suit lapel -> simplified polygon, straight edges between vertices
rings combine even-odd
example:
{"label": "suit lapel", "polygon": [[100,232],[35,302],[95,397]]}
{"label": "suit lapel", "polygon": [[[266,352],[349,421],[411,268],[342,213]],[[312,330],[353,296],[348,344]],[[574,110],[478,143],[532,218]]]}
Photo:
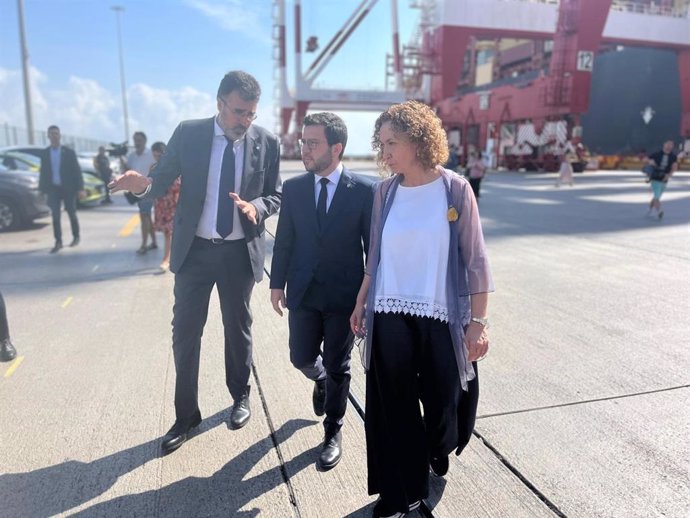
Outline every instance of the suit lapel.
{"label": "suit lapel", "polygon": [[311,173],[304,175],[303,185],[301,189],[299,189],[301,199],[298,202],[298,207],[302,207],[304,212],[306,215],[310,231],[314,234],[319,234],[319,231],[316,212],[315,187],[315,179],[314,174]]}
{"label": "suit lapel", "polygon": [[51,148],[50,146],[46,148],[44,158],[45,156],[46,169],[45,167],[48,177],[49,181],[52,182],[52,176],[53,174],[52,165]]}
{"label": "suit lapel", "polygon": [[244,200],[247,187],[250,183],[250,177],[254,172],[259,161],[260,149],[258,141],[258,135],[253,131],[253,127],[250,127],[245,137],[244,152],[242,175],[242,179],[240,189],[240,197]]}
{"label": "suit lapel", "polygon": [[212,147],[214,136],[214,124],[215,116],[209,119],[207,124],[203,126],[203,131],[199,131],[195,136],[196,140],[191,148],[195,151],[192,156],[198,157],[199,161],[198,166],[199,175],[198,182],[195,182],[200,190],[204,197],[207,189],[208,177]]}
{"label": "suit lapel", "polygon": [[351,190],[348,186],[352,185],[353,179],[347,170],[344,167],[341,175],[328,211],[327,210],[326,221],[324,226],[322,232],[328,229],[332,222],[337,219],[339,212],[348,205],[348,200]]}

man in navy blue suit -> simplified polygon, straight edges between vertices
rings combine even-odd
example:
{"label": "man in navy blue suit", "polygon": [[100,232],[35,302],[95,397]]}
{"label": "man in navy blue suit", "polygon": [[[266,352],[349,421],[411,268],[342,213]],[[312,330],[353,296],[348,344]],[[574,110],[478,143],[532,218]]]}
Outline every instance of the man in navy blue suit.
{"label": "man in navy blue suit", "polygon": [[[288,308],[290,358],[293,365],[315,383],[312,399],[315,415],[326,415],[324,422],[325,435],[317,463],[321,470],[331,469],[340,461],[342,454],[342,427],[350,384],[350,356],[353,343],[349,320],[364,273],[364,253],[368,250],[370,221],[373,199],[373,183],[354,175],[342,166],[341,161],[347,141],[347,129],[342,119],[335,114],[324,112],[305,116],[300,149],[307,173],[284,182],[282,202],[273,252],[270,283],[272,304],[275,311],[282,316],[282,308]],[[284,290],[287,283],[287,298]]]}

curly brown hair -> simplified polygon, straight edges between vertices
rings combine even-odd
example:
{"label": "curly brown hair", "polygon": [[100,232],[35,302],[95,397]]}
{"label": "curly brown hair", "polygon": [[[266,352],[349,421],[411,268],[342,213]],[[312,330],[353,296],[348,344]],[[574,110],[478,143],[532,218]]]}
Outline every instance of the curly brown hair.
{"label": "curly brown hair", "polygon": [[377,118],[372,139],[372,147],[376,154],[376,160],[379,167],[383,170],[387,170],[382,151],[382,144],[380,140],[380,130],[384,123],[389,122],[395,134],[402,134],[412,143],[417,145],[417,159],[426,170],[446,163],[449,156],[447,136],[438,117],[430,107],[423,103],[412,100],[404,103],[392,105]]}

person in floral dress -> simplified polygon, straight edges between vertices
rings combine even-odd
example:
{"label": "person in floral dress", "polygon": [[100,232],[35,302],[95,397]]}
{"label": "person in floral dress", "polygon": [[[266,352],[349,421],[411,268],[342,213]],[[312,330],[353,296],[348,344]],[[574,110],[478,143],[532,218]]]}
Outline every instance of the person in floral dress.
{"label": "person in floral dress", "polygon": [[[169,188],[165,195],[155,200],[154,209],[154,230],[163,233],[165,242],[164,249],[164,256],[160,266],[160,274],[169,271],[169,267],[174,217],[180,191],[180,179],[178,178]],[[162,142],[155,142],[151,148],[156,164],[165,152],[167,146]],[[151,169],[155,168],[155,162]]]}

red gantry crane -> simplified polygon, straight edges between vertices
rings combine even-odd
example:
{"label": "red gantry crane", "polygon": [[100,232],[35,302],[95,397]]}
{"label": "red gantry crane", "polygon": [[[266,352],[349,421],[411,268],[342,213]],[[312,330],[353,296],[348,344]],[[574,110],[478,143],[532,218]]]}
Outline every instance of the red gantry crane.
{"label": "red gantry crane", "polygon": [[[547,169],[557,169],[557,155],[564,153],[570,142],[577,143],[581,136],[580,116],[589,109],[594,59],[603,46],[629,46],[673,49],[677,54],[681,96],[681,135],[690,139],[690,21],[687,0],[646,0],[628,1],[604,0],[441,0],[436,7],[437,25],[427,30],[423,37],[423,60],[430,74],[430,85],[426,101],[435,106],[453,142],[465,153],[471,148],[485,151],[493,161],[513,169],[522,166],[528,159]],[[548,69],[536,67],[533,74],[517,74],[516,80],[499,81],[457,93],[464,62],[463,57],[469,55],[469,69],[474,66],[474,41],[516,38],[540,42],[553,41]]]}

